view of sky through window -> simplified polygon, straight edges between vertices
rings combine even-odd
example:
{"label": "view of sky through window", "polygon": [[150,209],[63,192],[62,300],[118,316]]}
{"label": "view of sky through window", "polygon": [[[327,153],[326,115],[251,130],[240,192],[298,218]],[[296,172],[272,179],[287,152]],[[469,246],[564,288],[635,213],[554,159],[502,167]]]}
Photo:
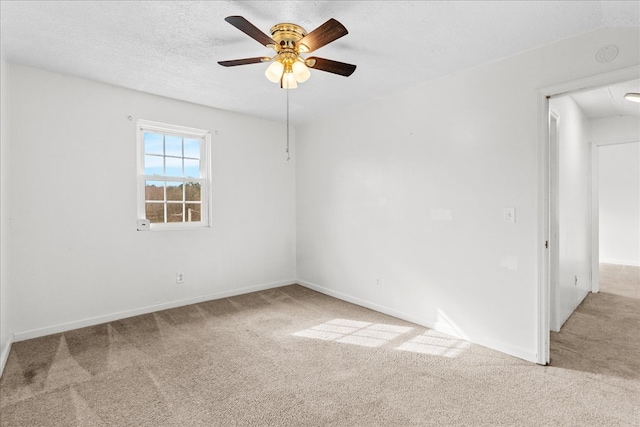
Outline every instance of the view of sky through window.
{"label": "view of sky through window", "polygon": [[145,175],[158,175],[172,177],[187,177],[200,178],[200,140],[171,135],[146,132],[144,134],[144,171]]}
{"label": "view of sky through window", "polygon": [[144,131],[142,140],[144,161],[145,191],[144,197],[145,205],[145,216],[153,224],[163,223],[198,222],[202,221],[202,181],[203,175],[201,154],[203,141],[197,138],[153,131]]}

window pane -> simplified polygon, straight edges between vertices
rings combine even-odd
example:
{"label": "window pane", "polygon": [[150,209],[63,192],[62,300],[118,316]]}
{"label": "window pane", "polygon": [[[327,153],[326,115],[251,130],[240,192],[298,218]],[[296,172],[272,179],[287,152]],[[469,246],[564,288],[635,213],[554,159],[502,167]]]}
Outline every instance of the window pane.
{"label": "window pane", "polygon": [[186,204],[187,216],[186,221],[189,222],[197,222],[201,221],[201,205],[199,204]]}
{"label": "window pane", "polygon": [[177,158],[165,157],[166,165],[166,176],[170,176],[177,177],[183,176],[182,173],[182,158]]}
{"label": "window pane", "polygon": [[183,222],[183,203],[167,203],[167,222]]}
{"label": "window pane", "polygon": [[199,159],[200,157],[200,140],[196,139],[186,138],[184,140],[184,157]]}
{"label": "window pane", "polygon": [[145,203],[145,215],[148,220],[152,223],[164,223],[164,203]]}
{"label": "window pane", "polygon": [[186,182],[185,196],[185,200],[188,201],[201,201],[201,183],[189,182],[187,184]]}
{"label": "window pane", "polygon": [[145,154],[154,154],[163,155],[163,134],[158,134],[146,132],[144,134],[144,150]]}
{"label": "window pane", "polygon": [[198,160],[184,159],[184,176],[191,177],[199,178],[200,176],[200,161]]}
{"label": "window pane", "polygon": [[209,156],[204,154],[209,152],[210,134],[199,130],[153,122],[140,121],[138,131],[138,162],[139,172],[138,179],[145,181],[138,188],[138,207],[153,225],[154,229],[194,227],[208,225],[210,213],[203,211],[203,207],[210,208],[208,189],[210,185],[208,174],[209,168]]}
{"label": "window pane", "polygon": [[166,190],[167,194],[167,200],[176,201],[183,201],[183,184],[176,182],[166,182],[167,188]]}
{"label": "window pane", "polygon": [[164,200],[164,181],[153,181],[147,180],[145,188],[145,200]]}
{"label": "window pane", "polygon": [[163,163],[163,156],[155,156],[145,155],[145,175],[162,175],[164,166]]}
{"label": "window pane", "polygon": [[182,147],[182,138],[180,137],[169,135],[165,135],[165,155],[170,156],[181,157],[183,156]]}

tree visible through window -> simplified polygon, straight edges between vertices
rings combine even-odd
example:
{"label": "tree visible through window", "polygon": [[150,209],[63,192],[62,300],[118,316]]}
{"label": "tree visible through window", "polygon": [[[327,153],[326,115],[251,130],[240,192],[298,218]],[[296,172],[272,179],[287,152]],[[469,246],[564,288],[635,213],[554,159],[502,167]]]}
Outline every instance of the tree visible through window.
{"label": "tree visible through window", "polygon": [[139,147],[139,189],[138,216],[149,219],[152,228],[172,228],[184,226],[208,226],[208,158],[210,135],[207,131],[144,121],[139,121],[138,143]]}

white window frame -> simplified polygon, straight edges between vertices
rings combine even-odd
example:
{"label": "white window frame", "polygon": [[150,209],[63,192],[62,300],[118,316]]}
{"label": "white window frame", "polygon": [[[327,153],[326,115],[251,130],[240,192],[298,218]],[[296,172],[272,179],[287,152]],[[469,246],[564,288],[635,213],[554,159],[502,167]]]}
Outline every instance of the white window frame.
{"label": "white window frame", "polygon": [[[171,230],[210,227],[211,212],[210,207],[210,176],[210,157],[211,131],[145,120],[137,120],[137,172],[138,180],[137,203],[137,219],[146,219],[145,205],[146,201],[145,189],[147,180],[179,182],[197,182],[201,184],[201,210],[200,221],[186,222],[183,217],[183,222],[150,223],[150,230]],[[145,158],[144,133],[148,131],[167,135],[200,139],[200,178],[174,177],[162,175],[145,175]],[[164,204],[166,209],[167,202],[165,194]]]}

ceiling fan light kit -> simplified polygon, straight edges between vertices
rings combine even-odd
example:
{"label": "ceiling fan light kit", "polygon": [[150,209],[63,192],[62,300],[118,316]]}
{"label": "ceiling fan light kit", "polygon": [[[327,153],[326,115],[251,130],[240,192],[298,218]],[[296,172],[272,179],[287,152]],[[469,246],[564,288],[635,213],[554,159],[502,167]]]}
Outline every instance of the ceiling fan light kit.
{"label": "ceiling fan light kit", "polygon": [[315,57],[303,58],[302,53],[309,53],[334,41],[348,33],[345,27],[335,19],[330,19],[312,32],[308,34],[305,29],[295,24],[289,23],[279,23],[270,29],[271,38],[241,16],[228,16],[225,20],[266,47],[274,50],[277,54],[272,57],[259,57],[225,61],[218,61],[220,65],[228,67],[258,63],[272,62],[264,73],[268,80],[275,83],[280,83],[280,87],[284,89],[292,89],[297,88],[297,84],[307,81],[311,75],[309,68],[317,69],[323,71],[344,76],[350,76],[356,69],[355,65],[327,59]]}
{"label": "ceiling fan light kit", "polygon": [[629,93],[625,94],[624,98],[630,101],[640,103],[640,93]]}

